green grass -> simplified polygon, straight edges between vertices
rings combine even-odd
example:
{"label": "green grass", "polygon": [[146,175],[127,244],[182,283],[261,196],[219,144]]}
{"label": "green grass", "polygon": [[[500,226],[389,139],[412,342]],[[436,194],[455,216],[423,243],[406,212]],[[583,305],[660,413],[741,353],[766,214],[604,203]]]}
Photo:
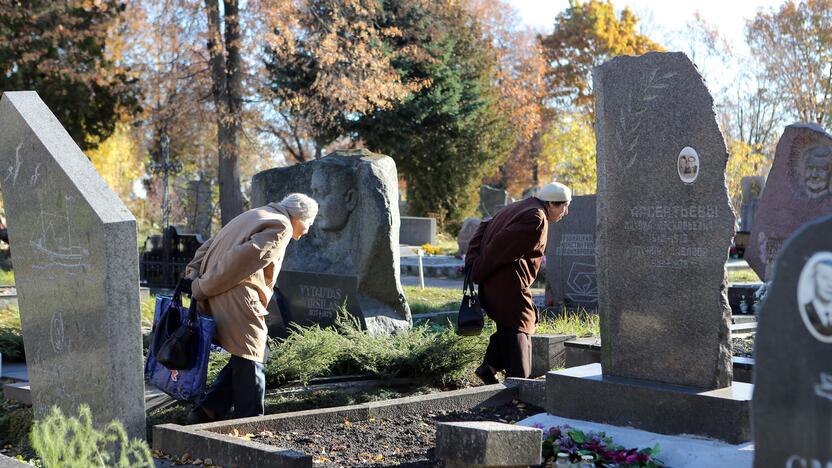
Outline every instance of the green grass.
{"label": "green grass", "polygon": [[750,268],[744,268],[746,269],[732,270],[728,270],[728,279],[729,283],[748,282],[757,282],[762,281],[756,273]]}
{"label": "green grass", "polygon": [[462,297],[462,293],[461,289],[436,288],[429,288],[421,289],[417,286],[404,286],[404,292],[411,309],[411,313],[418,314],[447,311],[452,310],[458,310]]}
{"label": "green grass", "polygon": [[0,269],[0,285],[14,285],[15,283],[14,274],[12,270],[8,270]]}
{"label": "green grass", "polygon": [[568,314],[564,313],[554,317],[543,316],[540,323],[537,326],[536,333],[541,334],[550,334],[573,335],[579,338],[595,336],[600,336],[600,319],[598,314],[592,314],[582,310],[576,313],[572,313]]}

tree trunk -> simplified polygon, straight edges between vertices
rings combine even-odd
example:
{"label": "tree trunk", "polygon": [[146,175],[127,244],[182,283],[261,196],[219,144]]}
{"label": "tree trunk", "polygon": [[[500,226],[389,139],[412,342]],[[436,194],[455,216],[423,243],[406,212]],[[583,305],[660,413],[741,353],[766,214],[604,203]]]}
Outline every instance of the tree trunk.
{"label": "tree trunk", "polygon": [[241,121],[242,99],[241,95],[242,81],[240,63],[240,32],[237,0],[224,0],[225,26],[225,42],[221,30],[221,20],[218,0],[204,0],[208,17],[209,37],[207,45],[212,76],[212,92],[217,112],[218,172],[218,179],[220,191],[220,204],[221,222],[223,226],[243,211],[243,204],[240,186],[239,161],[239,135],[241,131]]}

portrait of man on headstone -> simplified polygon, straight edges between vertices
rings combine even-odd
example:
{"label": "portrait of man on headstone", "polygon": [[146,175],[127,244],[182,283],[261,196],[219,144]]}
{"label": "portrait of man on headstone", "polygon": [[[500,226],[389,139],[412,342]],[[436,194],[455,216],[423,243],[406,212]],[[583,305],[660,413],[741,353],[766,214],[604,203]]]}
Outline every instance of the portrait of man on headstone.
{"label": "portrait of man on headstone", "polygon": [[798,299],[803,320],[811,334],[820,341],[832,342],[832,252],[821,252],[812,256],[803,268],[798,285]]}
{"label": "portrait of man on headstone", "polygon": [[817,198],[829,193],[830,189],[830,176],[832,176],[832,147],[824,145],[817,145],[811,147],[804,151],[803,158],[803,174],[806,191],[810,198]]}

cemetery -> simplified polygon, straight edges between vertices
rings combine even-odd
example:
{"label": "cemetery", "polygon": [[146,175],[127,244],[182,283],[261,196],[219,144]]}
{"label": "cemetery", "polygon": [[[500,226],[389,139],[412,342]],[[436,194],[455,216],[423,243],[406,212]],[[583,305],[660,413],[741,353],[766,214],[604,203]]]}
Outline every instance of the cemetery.
{"label": "cemetery", "polygon": [[[832,2],[803,0],[743,13],[745,44],[758,62],[727,85],[711,65],[720,59],[727,77],[741,58],[717,49],[721,32],[696,11],[688,25],[689,45],[641,25],[627,2],[575,1],[550,16],[545,32],[519,26],[519,1],[425,2],[330,2],[307,0],[278,5],[231,1],[108,3],[0,5],[0,55],[7,63],[0,82],[0,466],[58,467],[617,467],[832,467],[832,132],[832,84],[814,77],[829,72],[828,56],[803,55],[800,77],[823,96],[792,96],[779,67],[788,45],[829,39],[832,27],[810,25],[810,14],[832,21]],[[508,312],[531,321],[507,324]],[[218,394],[227,409],[207,405]]]}

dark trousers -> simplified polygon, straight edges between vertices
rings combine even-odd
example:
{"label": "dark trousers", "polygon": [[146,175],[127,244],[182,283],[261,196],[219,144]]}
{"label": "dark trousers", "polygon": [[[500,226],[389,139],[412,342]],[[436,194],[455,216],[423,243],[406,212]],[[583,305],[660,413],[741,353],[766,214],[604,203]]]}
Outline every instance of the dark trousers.
{"label": "dark trousers", "polygon": [[531,372],[531,340],[528,334],[497,324],[497,331],[491,335],[483,362],[498,371],[504,370],[507,377],[528,378]]}
{"label": "dark trousers", "polygon": [[221,370],[216,379],[207,391],[199,405],[215,412],[217,419],[224,419],[229,412],[233,403],[235,418],[240,418],[264,415],[265,379],[264,364],[232,355],[227,365]]}

